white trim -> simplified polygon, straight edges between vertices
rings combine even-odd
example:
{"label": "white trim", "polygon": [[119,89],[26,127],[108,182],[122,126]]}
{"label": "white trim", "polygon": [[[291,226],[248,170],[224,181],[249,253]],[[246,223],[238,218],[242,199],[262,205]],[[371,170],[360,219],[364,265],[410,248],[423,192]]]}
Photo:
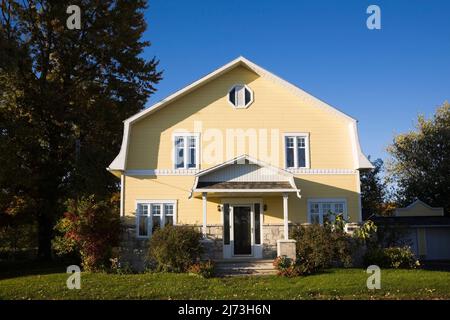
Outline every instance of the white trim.
{"label": "white trim", "polygon": [[354,120],[349,124],[349,130],[352,147],[353,156],[354,162],[354,168],[357,169],[373,169],[374,167],[370,161],[368,159],[363,153],[360,144],[358,135],[357,122],[358,121]]}
{"label": "white trim", "polygon": [[362,221],[362,208],[361,191],[360,174],[359,170],[358,172],[357,170],[356,181],[358,197],[358,222],[361,223]]}
{"label": "white trim", "polygon": [[306,168],[289,168],[285,170],[293,174],[317,175],[340,175],[357,174],[357,170],[352,169],[334,168],[320,168],[316,169]]}
{"label": "white trim", "polygon": [[202,194],[202,213],[203,217],[202,232],[204,238],[206,238],[207,234],[207,194],[208,193],[204,192]]}
{"label": "white trim", "polygon": [[[283,134],[284,157],[284,168],[288,171],[294,169],[309,169],[310,167],[310,136],[309,132],[297,132],[291,133],[287,132]],[[305,167],[301,167],[295,166],[296,165],[298,165],[297,141],[297,140],[298,136],[305,139]],[[294,167],[287,167],[287,149],[286,138],[289,137],[294,137],[294,162]]]}
{"label": "white trim", "polygon": [[[196,132],[176,131],[172,133],[172,156],[173,170],[199,170],[201,161],[200,156],[200,150],[201,146],[200,139],[201,138],[200,133]],[[176,168],[176,160],[175,139],[178,137],[183,137],[184,149],[183,153],[184,157],[183,161],[184,163],[184,168]],[[196,164],[195,168],[187,168],[188,163],[188,159],[190,154],[189,150],[188,141],[187,137],[192,137],[193,135],[195,138],[195,148]]]}
{"label": "white trim", "polygon": [[[139,239],[148,239],[152,234],[153,223],[152,219],[151,206],[153,204],[161,204],[161,224],[163,229],[165,222],[165,213],[164,204],[173,204],[173,225],[177,225],[177,217],[178,219],[177,210],[177,200],[159,199],[161,200],[153,199],[135,199],[135,207],[136,217],[135,221],[136,227],[136,237]],[[139,220],[138,205],[149,205],[147,214],[148,220],[148,235],[144,236],[139,235]]]}
{"label": "white trim", "polygon": [[125,175],[130,176],[192,176],[196,175],[199,171],[199,169],[149,169],[147,170],[127,170],[125,171]]}
{"label": "white trim", "polygon": [[120,178],[121,179],[120,192],[120,216],[123,217],[125,216],[124,207],[125,209],[125,176],[122,171]]}
{"label": "white trim", "polygon": [[[237,83],[230,87],[230,88],[227,93],[227,100],[230,105],[235,109],[246,109],[253,103],[254,99],[254,95],[253,90],[246,85],[246,84],[241,83]],[[230,101],[229,96],[231,90],[238,86],[248,90],[250,93],[250,101],[249,103],[245,105],[240,107],[235,105]],[[244,94],[244,103],[245,101],[245,92]]]}
{"label": "white trim", "polygon": [[[308,198],[307,201],[307,222],[311,224],[311,218],[310,207],[311,203],[328,203],[328,202],[332,203],[343,202],[344,204],[344,209],[343,207],[344,213],[344,218],[348,220],[348,206],[347,199],[345,198]],[[320,224],[323,224],[323,216],[322,212],[319,212],[319,220]]]}
{"label": "white trim", "polygon": [[[242,66],[246,67],[262,77],[264,77],[284,87],[299,98],[306,104],[314,107],[321,108],[337,116],[344,121],[348,121],[355,128],[349,132],[355,141],[354,145],[360,150],[359,141],[356,126],[356,120],[339,110],[331,106],[299,88],[257,65],[245,58],[241,56],[228,63],[196,81],[146,109],[145,109],[130,117],[124,121],[124,131],[122,143],[120,151],[118,155],[109,166],[109,171],[125,170],[127,160],[130,125],[146,116],[155,112],[180,98],[204,84],[237,67]],[[354,153],[355,168],[374,168],[363,154],[360,151],[358,155]]]}
{"label": "white trim", "polygon": [[[127,170],[123,172],[127,176],[195,176],[202,171],[198,169],[145,169],[139,170]],[[331,168],[319,168],[315,169],[307,168],[290,168],[283,171],[285,171],[293,175],[351,175],[356,174],[359,172],[353,169]]]}
{"label": "white trim", "polygon": [[288,194],[283,193],[285,194],[281,195],[283,196],[283,226],[284,236],[284,240],[288,240],[289,236],[289,228],[288,209]]}
{"label": "white trim", "polygon": [[[257,258],[262,258],[263,255],[262,250],[263,252],[264,237],[263,239],[264,204],[262,198],[221,198],[222,208],[224,204],[229,204],[230,240],[230,245],[225,245],[223,236],[223,255],[224,259],[229,259],[246,257]],[[251,229],[252,227],[251,237],[252,255],[234,255],[234,219],[233,206],[250,206],[251,210]],[[255,210],[254,206],[257,202],[260,207],[260,228],[259,232],[260,240],[260,244],[256,244],[255,241],[256,232],[255,227]],[[222,224],[223,228],[225,227],[223,209],[222,210]]]}

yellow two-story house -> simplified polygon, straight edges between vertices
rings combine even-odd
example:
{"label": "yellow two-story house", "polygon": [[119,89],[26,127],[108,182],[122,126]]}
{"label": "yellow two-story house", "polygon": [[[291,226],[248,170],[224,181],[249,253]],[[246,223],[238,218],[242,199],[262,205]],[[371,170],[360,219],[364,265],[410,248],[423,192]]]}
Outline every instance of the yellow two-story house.
{"label": "yellow two-story house", "polygon": [[213,259],[258,258],[273,257],[282,253],[283,245],[293,243],[288,237],[289,225],[304,223],[322,223],[329,212],[341,213],[351,222],[361,222],[360,180],[359,171],[373,167],[361,151],[357,130],[357,121],[243,57],[239,57],[159,102],[124,121],[124,132],[121,150],[108,169],[121,180],[121,200],[120,211],[127,228],[125,242],[133,248],[143,248],[155,229],[169,224],[198,226],[203,232],[208,253]]}

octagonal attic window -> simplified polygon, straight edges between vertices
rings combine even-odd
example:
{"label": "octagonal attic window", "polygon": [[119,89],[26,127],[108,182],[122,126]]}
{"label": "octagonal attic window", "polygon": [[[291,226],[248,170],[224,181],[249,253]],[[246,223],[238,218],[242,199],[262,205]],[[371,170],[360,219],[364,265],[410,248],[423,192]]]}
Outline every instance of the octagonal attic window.
{"label": "octagonal attic window", "polygon": [[230,103],[236,108],[247,108],[253,101],[253,93],[251,89],[245,85],[234,85],[229,92],[228,97]]}

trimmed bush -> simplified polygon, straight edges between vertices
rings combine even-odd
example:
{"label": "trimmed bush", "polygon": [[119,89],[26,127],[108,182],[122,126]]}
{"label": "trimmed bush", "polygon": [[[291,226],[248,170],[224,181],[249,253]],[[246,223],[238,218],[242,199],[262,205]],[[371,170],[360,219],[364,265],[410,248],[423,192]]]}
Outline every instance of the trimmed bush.
{"label": "trimmed bush", "polygon": [[200,240],[202,239],[202,234],[192,227],[186,226],[173,226],[169,225],[157,230],[152,235],[149,245],[148,258],[150,263],[155,271],[172,272],[186,272],[191,265],[199,261],[203,250]]}
{"label": "trimmed bush", "polygon": [[201,261],[193,264],[188,268],[188,273],[199,275],[205,278],[210,278],[214,276],[215,272],[215,265],[213,261],[209,260],[205,261]]}
{"label": "trimmed bush", "polygon": [[353,244],[351,237],[339,228],[329,224],[323,226],[315,224],[308,226],[299,226],[294,229],[292,236],[296,241],[296,251],[297,259],[295,265],[299,274],[311,274],[333,266],[340,266],[349,267],[352,263],[352,258],[351,256]]}
{"label": "trimmed bush", "polygon": [[414,254],[409,246],[405,246],[403,247],[396,247],[382,248],[376,247],[371,249],[367,251],[364,257],[364,261],[366,265],[377,265],[383,268],[399,268],[410,269],[418,267],[420,264],[418,260],[416,260]]}

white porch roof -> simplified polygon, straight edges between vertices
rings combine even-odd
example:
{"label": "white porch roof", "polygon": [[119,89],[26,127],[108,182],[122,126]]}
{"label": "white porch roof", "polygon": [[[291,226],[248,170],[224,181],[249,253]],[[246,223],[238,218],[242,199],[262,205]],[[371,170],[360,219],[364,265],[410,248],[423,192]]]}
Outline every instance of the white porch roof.
{"label": "white porch roof", "polygon": [[254,194],[259,193],[278,193],[295,192],[300,198],[300,190],[295,184],[293,174],[264,162],[253,158],[247,155],[243,155],[234,158],[223,163],[201,171],[197,174],[192,189],[191,196],[195,193],[205,193],[226,194],[233,193],[237,194],[242,193],[250,193]]}

